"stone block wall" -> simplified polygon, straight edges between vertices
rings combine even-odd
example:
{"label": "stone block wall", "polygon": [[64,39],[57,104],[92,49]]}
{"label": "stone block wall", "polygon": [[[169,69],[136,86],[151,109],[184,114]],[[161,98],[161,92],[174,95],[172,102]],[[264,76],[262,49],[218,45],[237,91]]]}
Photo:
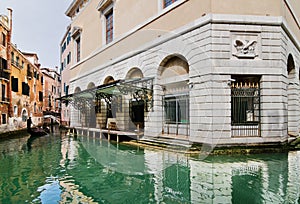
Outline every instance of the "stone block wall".
{"label": "stone block wall", "polygon": [[[145,77],[154,77],[153,96],[153,109],[149,112],[145,112],[145,136],[154,137],[165,133],[163,101],[164,90],[160,80],[159,71],[163,62],[171,56],[179,56],[185,59],[189,66],[189,74],[188,78],[190,103],[190,121],[188,133],[190,141],[194,142],[218,144],[229,144],[279,142],[286,141],[288,134],[298,135],[300,127],[299,86],[299,65],[300,59],[299,46],[282,22],[278,22],[278,18],[266,17],[245,18],[244,16],[221,15],[216,17],[212,15],[210,20],[204,20],[200,19],[169,34],[165,37],[161,37],[149,44],[141,46],[140,50],[128,54],[112,61],[110,65],[98,65],[93,62],[90,72],[73,80],[71,87],[75,89],[79,84],[82,91],[91,80],[97,85],[101,85],[107,76],[111,76],[115,79],[125,79],[128,72],[131,68],[139,68]],[[231,84],[232,78],[238,76],[256,76],[260,79],[259,83],[260,89],[260,137],[238,138],[232,137],[231,122]],[[123,112],[120,116],[120,125],[125,128],[127,127],[126,117],[129,112],[125,106],[129,106],[127,102],[123,102]],[[292,75],[287,73],[287,63],[289,54],[294,57],[295,70]],[[179,132],[183,133],[185,126]]]}

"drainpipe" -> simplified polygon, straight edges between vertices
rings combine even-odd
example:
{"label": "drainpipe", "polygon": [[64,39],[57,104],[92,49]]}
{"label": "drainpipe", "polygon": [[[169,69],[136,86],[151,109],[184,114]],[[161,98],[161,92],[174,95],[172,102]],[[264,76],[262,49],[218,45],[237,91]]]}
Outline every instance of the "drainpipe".
{"label": "drainpipe", "polygon": [[7,8],[9,12],[9,17],[10,21],[9,24],[9,28],[7,38],[7,65],[9,76],[9,81],[7,89],[9,102],[8,109],[8,117],[13,117],[12,101],[11,86],[11,70],[12,72],[11,65],[11,44],[12,26],[12,10],[11,8]]}

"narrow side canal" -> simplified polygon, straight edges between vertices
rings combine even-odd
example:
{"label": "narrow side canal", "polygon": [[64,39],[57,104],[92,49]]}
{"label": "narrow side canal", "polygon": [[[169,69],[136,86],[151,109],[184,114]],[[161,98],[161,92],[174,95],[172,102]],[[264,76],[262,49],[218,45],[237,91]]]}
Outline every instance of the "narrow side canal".
{"label": "narrow side canal", "polygon": [[144,149],[116,144],[90,137],[80,137],[74,138],[58,133],[38,138],[27,145],[28,136],[0,141],[0,203],[147,203],[292,203],[300,203],[300,152],[296,151],[287,153],[223,156],[193,157],[160,150]]}

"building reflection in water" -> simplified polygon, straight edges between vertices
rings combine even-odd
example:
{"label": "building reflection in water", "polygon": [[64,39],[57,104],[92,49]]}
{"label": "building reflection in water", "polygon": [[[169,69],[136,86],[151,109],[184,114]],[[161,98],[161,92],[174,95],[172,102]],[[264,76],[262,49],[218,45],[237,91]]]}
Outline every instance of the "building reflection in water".
{"label": "building reflection in water", "polygon": [[[73,176],[67,174],[63,174],[65,175],[59,179],[59,184],[62,188],[63,189],[61,193],[60,194],[61,200],[60,198],[60,203],[95,203],[92,198],[87,196],[78,189],[81,187],[74,183],[76,182]],[[72,137],[67,136],[63,134],[62,133],[61,152],[62,157],[60,161],[60,165],[65,171],[69,168],[73,168],[76,164],[75,160],[79,157],[78,152],[79,145],[77,140],[76,140]]]}
{"label": "building reflection in water", "polygon": [[[210,156],[203,160],[172,152],[152,150],[148,149],[142,150],[143,154],[131,153],[126,150],[120,150],[117,145],[103,142],[98,144],[99,140],[83,139],[84,148],[101,164],[106,167],[125,175],[138,175],[142,173],[151,175],[153,187],[153,199],[157,202],[164,202],[169,201],[198,203],[200,201],[204,203],[262,203],[266,202],[281,203],[288,200],[293,202],[299,200],[299,178],[298,173],[300,169],[299,162],[297,163],[300,157],[298,152],[256,155],[214,156]],[[288,162],[292,160],[292,166]]]}
{"label": "building reflection in water", "polygon": [[65,136],[52,136],[35,139],[31,151],[26,151],[26,138],[0,141],[0,185],[1,194],[0,203],[20,201],[46,202],[50,197],[63,203],[73,202],[78,203],[136,203],[144,201],[148,203],[299,203],[300,187],[300,151],[272,154],[210,156],[202,159],[168,151],[149,149],[142,149],[116,144],[90,137],[81,137],[77,139]]}

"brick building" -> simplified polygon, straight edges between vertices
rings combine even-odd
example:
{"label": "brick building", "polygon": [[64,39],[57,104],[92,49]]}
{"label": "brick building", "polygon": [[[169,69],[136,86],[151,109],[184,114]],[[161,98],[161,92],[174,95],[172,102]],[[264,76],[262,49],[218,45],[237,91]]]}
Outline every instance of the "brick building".
{"label": "brick building", "polygon": [[8,57],[9,35],[8,37],[10,30],[9,20],[8,16],[0,15],[0,82],[1,86],[0,91],[0,131],[4,129],[7,129],[8,120],[9,116],[9,106],[10,104],[8,90],[9,92],[9,85],[10,69],[8,63]]}

